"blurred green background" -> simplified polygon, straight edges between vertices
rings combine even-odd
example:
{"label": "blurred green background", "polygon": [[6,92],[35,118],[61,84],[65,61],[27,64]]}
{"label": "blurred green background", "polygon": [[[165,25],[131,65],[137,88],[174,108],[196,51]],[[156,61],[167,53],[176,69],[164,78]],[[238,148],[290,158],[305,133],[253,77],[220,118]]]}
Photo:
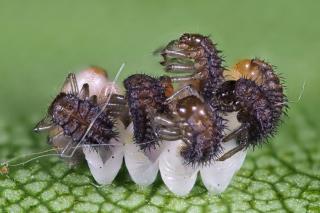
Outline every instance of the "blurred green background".
{"label": "blurred green background", "polygon": [[[12,185],[10,179],[0,178],[0,188],[5,199],[0,197],[0,213],[3,206],[13,205],[7,211],[23,207],[26,210],[32,208],[16,205],[22,198],[16,198],[19,191],[23,194],[30,195],[29,189],[38,188],[27,186],[37,180],[46,181],[44,174],[51,174],[44,188],[34,194],[33,198],[37,200],[41,193],[55,183],[65,183],[64,187],[84,186],[91,192],[103,195],[102,203],[114,205],[121,209],[131,210],[142,207],[181,211],[194,204],[193,199],[201,198],[201,208],[208,210],[215,204],[228,211],[241,207],[247,198],[245,193],[256,193],[254,186],[258,185],[263,192],[270,190],[276,198],[271,198],[269,193],[255,196],[256,201],[249,201],[248,208],[265,211],[274,200],[282,202],[275,209],[302,212],[306,209],[320,211],[319,201],[320,197],[320,145],[319,136],[320,116],[318,112],[320,101],[320,1],[280,1],[276,0],[264,1],[249,0],[237,1],[174,1],[170,0],[154,1],[147,0],[135,1],[104,1],[100,0],[86,1],[46,1],[38,0],[18,1],[0,0],[0,160],[23,154],[47,149],[44,136],[40,137],[31,132],[32,127],[45,113],[49,104],[58,92],[67,74],[92,65],[97,65],[107,69],[112,79],[122,63],[126,62],[126,67],[119,80],[119,84],[130,74],[143,72],[154,76],[164,74],[158,62],[160,58],[152,55],[153,51],[185,32],[195,32],[211,36],[223,53],[228,67],[241,58],[260,57],[277,66],[277,70],[285,79],[290,104],[289,115],[285,120],[278,134],[269,145],[249,154],[244,166],[235,179],[231,187],[220,197],[209,195],[200,182],[188,198],[179,200],[166,190],[160,179],[151,188],[143,190],[133,184],[125,170],[115,181],[115,185],[104,188],[96,188],[92,186],[93,180],[86,167],[79,170],[68,170],[61,160],[48,158],[12,170],[12,176],[16,182]],[[60,206],[59,198],[53,199],[47,204],[46,197],[34,203],[41,202],[49,210],[69,210],[75,207],[84,210],[80,204],[81,197],[77,191],[72,191],[72,197],[67,190],[62,205],[70,198],[68,205]],[[132,208],[120,202],[130,200],[131,195],[137,192],[143,202]],[[158,194],[163,194],[166,201],[158,205],[153,202]],[[119,202],[113,198],[114,193],[118,195],[127,192],[127,196],[121,197]],[[278,185],[268,184],[273,175],[277,177]],[[305,88],[301,101],[297,101],[305,81]],[[10,189],[15,190],[13,198],[9,196]],[[287,174],[292,175],[292,180],[287,179]],[[303,180],[309,180],[308,184],[303,185]],[[309,197],[305,198],[302,192],[306,192]],[[289,184],[292,190],[287,190]]]}
{"label": "blurred green background", "polygon": [[[303,82],[306,81],[306,88],[302,100],[297,104],[291,104],[291,109],[299,105],[310,113],[316,112],[317,106],[320,101],[318,97],[320,74],[320,34],[319,15],[320,3],[316,1],[198,1],[191,2],[181,1],[56,1],[6,1],[0,0],[0,24],[1,28],[0,41],[0,101],[0,118],[37,115],[45,112],[46,107],[55,95],[67,74],[90,65],[98,65],[106,68],[112,78],[122,62],[126,62],[126,68],[121,76],[120,80],[133,73],[142,72],[157,75],[162,74],[161,68],[158,64],[159,58],[153,56],[152,51],[185,32],[196,32],[211,35],[213,40],[217,42],[225,57],[227,65],[231,65],[239,59],[247,57],[261,57],[278,66],[278,70],[286,79],[287,93],[291,101],[296,101],[302,87]],[[319,117],[317,113],[312,115]]]}

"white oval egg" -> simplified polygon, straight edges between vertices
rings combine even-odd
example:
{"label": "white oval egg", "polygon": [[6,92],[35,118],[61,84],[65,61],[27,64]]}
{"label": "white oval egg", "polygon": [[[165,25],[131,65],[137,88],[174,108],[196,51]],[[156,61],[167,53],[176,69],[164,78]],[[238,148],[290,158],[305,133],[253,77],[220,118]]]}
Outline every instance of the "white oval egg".
{"label": "white oval egg", "polygon": [[[96,95],[98,99],[98,103],[103,103],[105,100],[108,94],[113,93],[115,93],[120,94],[121,92],[120,88],[118,86],[108,79],[108,75],[106,71],[104,69],[94,66],[92,66],[79,72],[75,73],[76,78],[79,92],[84,84],[88,84],[89,86],[89,92],[90,96],[95,95]],[[61,91],[66,93],[71,92],[71,87],[70,83],[66,82],[63,86]]]}
{"label": "white oval egg", "polygon": [[124,139],[124,135],[126,135],[126,130],[121,122],[117,122],[117,129],[119,132],[119,141],[112,139],[109,144],[114,146],[108,146],[110,147],[102,146],[96,147],[85,146],[83,149],[84,154],[88,164],[90,171],[96,182],[102,185],[111,184],[121,168],[124,154],[124,146],[122,142]]}
{"label": "white oval egg", "polygon": [[[226,189],[230,183],[234,175],[241,167],[245,159],[247,151],[246,150],[242,150],[231,157],[223,161],[213,161],[210,165],[200,169],[201,178],[206,188],[211,192],[218,194],[222,193]],[[238,128],[241,124],[238,122],[236,117],[237,113],[230,113],[224,117],[227,121],[226,135]],[[223,151],[222,155],[231,149],[237,146],[236,140],[232,140],[222,144]]]}
{"label": "white oval egg", "polygon": [[151,150],[146,153],[139,149],[137,145],[133,143],[133,124],[131,123],[127,129],[130,133],[127,138],[124,149],[125,155],[125,163],[128,171],[133,181],[138,185],[147,186],[153,183],[156,179],[159,168],[158,162],[158,158],[161,152],[160,149]]}
{"label": "white oval egg", "polygon": [[[231,181],[234,175],[241,167],[245,159],[246,155],[246,151],[244,150],[237,153],[231,157],[223,161],[216,161],[211,163],[210,166],[205,167],[201,169],[200,170],[201,177],[204,184],[208,191],[218,194],[222,193],[227,188]],[[235,140],[233,140],[226,143],[224,143],[223,146],[225,152],[237,146]]]}
{"label": "white oval egg", "polygon": [[170,191],[179,196],[184,196],[188,194],[192,189],[195,183],[197,177],[198,169],[194,167],[185,165],[183,159],[180,154],[181,147],[184,143],[181,139],[176,141],[170,141],[166,142],[165,141],[166,145],[161,154],[159,161],[159,166],[160,172],[162,179]]}

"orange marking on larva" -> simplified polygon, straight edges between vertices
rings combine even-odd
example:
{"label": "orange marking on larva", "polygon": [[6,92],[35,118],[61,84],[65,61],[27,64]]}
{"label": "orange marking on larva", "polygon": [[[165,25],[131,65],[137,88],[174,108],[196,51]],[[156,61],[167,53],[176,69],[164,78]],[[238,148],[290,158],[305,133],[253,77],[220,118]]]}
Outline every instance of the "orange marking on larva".
{"label": "orange marking on larva", "polygon": [[173,95],[174,91],[174,89],[172,85],[171,85],[165,88],[165,96],[167,97],[171,97],[169,96]]}
{"label": "orange marking on larva", "polygon": [[261,85],[263,82],[263,75],[259,69],[259,68],[258,64],[252,62],[254,61],[250,59],[244,59],[235,64],[234,67],[228,72],[229,71],[224,72],[224,75],[227,80],[237,80],[241,78],[249,79],[254,81],[259,85]]}

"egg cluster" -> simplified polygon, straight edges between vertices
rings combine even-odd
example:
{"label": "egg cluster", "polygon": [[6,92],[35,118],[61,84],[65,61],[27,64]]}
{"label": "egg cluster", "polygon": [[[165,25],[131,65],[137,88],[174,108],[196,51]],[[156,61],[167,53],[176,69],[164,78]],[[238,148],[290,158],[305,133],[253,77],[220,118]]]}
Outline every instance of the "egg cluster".
{"label": "egg cluster", "polygon": [[72,165],[85,158],[93,176],[99,184],[111,184],[121,167],[123,159],[133,181],[137,184],[146,186],[152,184],[156,178],[159,170],[163,181],[172,192],[178,195],[187,195],[193,187],[199,173],[204,184],[209,191],[220,193],[226,189],[236,171],[240,169],[246,155],[247,149],[266,142],[275,133],[283,115],[287,108],[287,99],[283,91],[283,86],[272,65],[260,59],[247,59],[239,61],[231,70],[224,67],[220,52],[210,38],[202,35],[185,33],[180,38],[170,42],[159,52],[164,59],[160,63],[164,68],[166,76],[154,77],[142,74],[134,74],[123,81],[125,92],[108,79],[106,71],[97,67],[91,67],[76,74],[70,73],[60,92],[50,106],[46,116],[36,125],[35,131],[48,131],[50,144],[55,147],[58,153]]}

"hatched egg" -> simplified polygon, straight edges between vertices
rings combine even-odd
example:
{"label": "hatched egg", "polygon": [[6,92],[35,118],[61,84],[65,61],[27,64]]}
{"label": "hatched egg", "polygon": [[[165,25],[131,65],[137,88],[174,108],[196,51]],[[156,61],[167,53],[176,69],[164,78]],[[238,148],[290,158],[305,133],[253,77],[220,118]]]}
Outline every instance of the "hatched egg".
{"label": "hatched egg", "polygon": [[[223,161],[215,161],[211,162],[211,164],[200,169],[200,173],[203,183],[208,191],[218,194],[222,193],[227,187],[230,183],[234,175],[241,167],[245,159],[247,151],[246,150],[242,150],[229,158]],[[226,129],[225,134],[228,134],[241,125],[237,119],[237,113],[233,112],[228,114],[223,118],[229,122],[226,122]],[[236,140],[232,140],[222,143],[223,151],[222,155],[237,146]]]}
{"label": "hatched egg", "polygon": [[84,147],[83,150],[84,155],[89,167],[90,171],[96,182],[102,185],[111,184],[121,168],[124,154],[124,148],[122,143],[118,143],[124,141],[127,134],[126,131],[127,131],[122,123],[118,122],[117,125],[117,129],[119,132],[119,136],[118,141],[114,139],[110,140],[110,144],[115,146],[106,147],[102,146],[97,148],[94,148],[89,145]]}
{"label": "hatched egg", "polygon": [[161,177],[164,182],[170,191],[179,196],[184,196],[188,194],[192,189],[195,183],[197,178],[198,168],[186,165],[184,160],[180,154],[180,150],[184,143],[181,139],[176,141],[170,141],[166,142],[166,145],[161,154],[159,161],[159,166]]}
{"label": "hatched egg", "polygon": [[138,145],[133,143],[133,124],[131,123],[127,129],[129,134],[125,140],[125,145],[124,149],[125,155],[125,161],[126,167],[133,181],[137,184],[143,186],[147,186],[153,183],[157,176],[159,168],[158,161],[159,163],[159,156],[161,153],[161,146],[156,149],[151,149],[143,151],[138,147]]}

